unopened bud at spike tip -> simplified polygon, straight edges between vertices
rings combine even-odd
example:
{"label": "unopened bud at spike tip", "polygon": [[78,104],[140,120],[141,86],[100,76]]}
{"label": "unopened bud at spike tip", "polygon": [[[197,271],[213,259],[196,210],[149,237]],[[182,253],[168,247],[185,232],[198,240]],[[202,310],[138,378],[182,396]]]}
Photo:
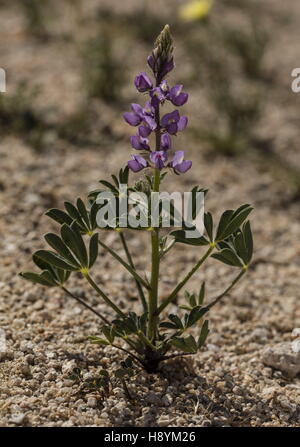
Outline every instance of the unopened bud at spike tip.
{"label": "unopened bud at spike tip", "polygon": [[148,59],[148,63],[151,68],[152,69],[158,83],[160,83],[165,76],[174,68],[173,55],[173,40],[170,31],[169,25],[165,25],[164,29],[161,32],[155,41],[154,48],[151,54]]}

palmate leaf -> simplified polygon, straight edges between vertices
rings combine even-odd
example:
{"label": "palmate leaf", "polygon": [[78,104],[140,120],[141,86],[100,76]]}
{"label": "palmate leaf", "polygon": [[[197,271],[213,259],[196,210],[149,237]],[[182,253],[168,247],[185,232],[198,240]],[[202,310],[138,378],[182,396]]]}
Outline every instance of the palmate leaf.
{"label": "palmate leaf", "polygon": [[69,277],[72,272],[60,269],[54,267],[45,261],[39,258],[34,253],[33,258],[34,263],[43,271],[41,273],[29,272],[21,272],[20,276],[29,281],[49,287],[62,286]]}
{"label": "palmate leaf", "polygon": [[[53,233],[49,233],[45,235],[45,239],[48,243],[57,252],[53,252],[48,250],[40,250],[35,253],[34,261],[39,267],[49,269],[49,267],[53,274],[53,267],[67,271],[80,271],[83,269],[90,269],[94,264],[98,255],[98,234],[94,234],[90,239],[89,248],[89,253],[88,253],[79,228],[75,221],[70,226],[63,224],[61,228],[61,238],[57,235]],[[60,278],[63,278],[62,274],[60,272]]]}

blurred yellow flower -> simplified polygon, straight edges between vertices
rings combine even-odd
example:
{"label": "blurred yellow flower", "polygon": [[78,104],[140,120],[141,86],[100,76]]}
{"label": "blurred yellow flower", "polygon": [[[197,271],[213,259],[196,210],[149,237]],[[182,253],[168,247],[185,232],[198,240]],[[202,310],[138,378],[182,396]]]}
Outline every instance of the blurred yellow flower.
{"label": "blurred yellow flower", "polygon": [[179,13],[180,17],[184,20],[189,21],[196,20],[200,20],[206,17],[209,13],[213,5],[213,0],[194,0],[189,2],[185,5],[180,8]]}

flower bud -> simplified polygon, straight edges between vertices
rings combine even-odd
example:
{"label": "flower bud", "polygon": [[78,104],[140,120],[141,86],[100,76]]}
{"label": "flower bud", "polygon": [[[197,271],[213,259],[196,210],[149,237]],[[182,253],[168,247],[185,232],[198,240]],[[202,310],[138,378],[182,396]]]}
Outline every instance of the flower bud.
{"label": "flower bud", "polygon": [[154,48],[151,55],[148,58],[148,63],[152,70],[156,78],[158,84],[162,81],[165,76],[174,68],[173,55],[173,40],[170,31],[169,25],[166,25],[155,41]]}

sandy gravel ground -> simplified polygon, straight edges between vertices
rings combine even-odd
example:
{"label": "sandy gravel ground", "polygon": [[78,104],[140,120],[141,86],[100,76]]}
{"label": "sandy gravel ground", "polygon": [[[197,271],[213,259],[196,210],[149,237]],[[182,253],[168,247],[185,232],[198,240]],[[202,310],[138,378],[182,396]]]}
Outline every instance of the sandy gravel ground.
{"label": "sandy gravel ground", "polygon": [[[1,326],[6,334],[8,349],[0,364],[1,382],[0,419],[2,425],[113,425],[191,425],[299,425],[300,382],[298,378],[289,379],[284,373],[266,366],[260,361],[263,348],[291,339],[291,331],[300,325],[299,292],[299,247],[296,243],[300,235],[298,206],[291,206],[286,210],[278,204],[280,197],[268,174],[258,174],[258,167],[240,161],[238,165],[221,159],[210,163],[202,159],[186,181],[190,185],[203,178],[208,170],[214,173],[206,183],[211,189],[207,207],[213,210],[220,207],[231,206],[247,200],[255,205],[254,228],[257,262],[242,283],[211,314],[211,333],[206,348],[192,360],[171,362],[163,367],[161,373],[152,376],[142,373],[130,387],[137,400],[133,405],[125,398],[121,389],[117,387],[105,401],[97,401],[93,393],[77,397],[78,386],[68,379],[72,367],[79,366],[88,377],[105,365],[109,370],[120,357],[113,349],[99,348],[86,342],[87,335],[97,334],[98,322],[89,313],[63,297],[59,291],[33,287],[17,276],[17,272],[29,265],[31,249],[42,246],[40,235],[49,228],[48,218],[41,216],[47,207],[62,204],[63,199],[73,197],[89,189],[105,170],[99,152],[90,150],[74,153],[62,149],[52,153],[51,157],[39,156],[16,140],[8,139],[1,144],[2,169],[1,246]],[[94,270],[94,276],[124,308],[131,309],[136,307],[134,287],[123,270],[116,269],[116,264],[104,253]],[[198,254],[199,249],[182,250],[178,248],[170,263],[166,259],[162,268],[161,297],[175,284],[175,278],[181,276]],[[189,290],[198,289],[200,281],[206,278],[210,297],[215,295],[232,273],[225,267],[209,262],[190,284]],[[132,245],[140,268],[146,268],[145,240],[132,239]],[[86,297],[104,312],[108,311],[85,285]],[[123,155],[121,147],[111,152],[111,165],[121,160]],[[81,291],[82,281],[74,277],[71,281],[71,290]],[[118,244],[117,235],[108,235],[108,241]],[[226,179],[226,184],[219,179]]]}

